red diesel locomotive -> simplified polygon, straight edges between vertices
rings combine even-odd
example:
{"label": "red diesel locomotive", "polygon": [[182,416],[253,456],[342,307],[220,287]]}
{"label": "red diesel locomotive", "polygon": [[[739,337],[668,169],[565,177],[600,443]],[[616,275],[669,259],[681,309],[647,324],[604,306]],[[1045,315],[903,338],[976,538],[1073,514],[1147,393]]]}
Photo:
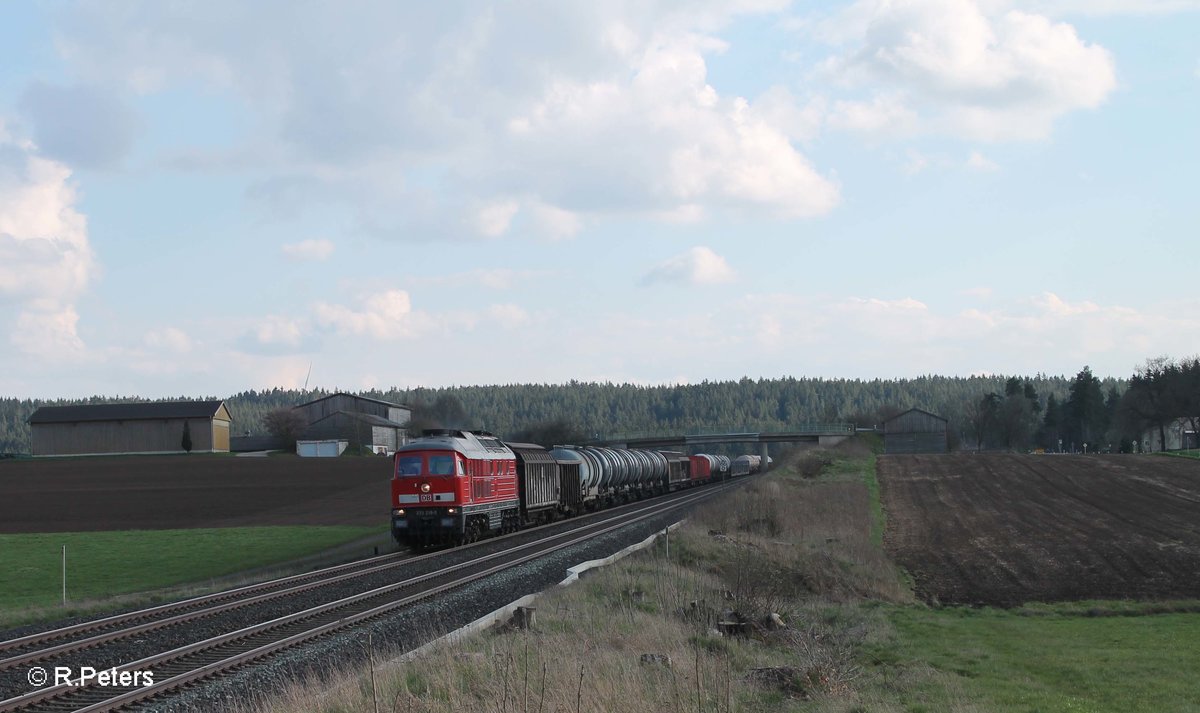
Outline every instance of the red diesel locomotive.
{"label": "red diesel locomotive", "polygon": [[393,534],[398,541],[424,542],[447,541],[471,541],[490,531],[510,531],[518,527],[520,514],[514,453],[490,433],[446,430],[426,432],[426,437],[399,449],[394,456],[395,473],[391,482],[393,513]]}

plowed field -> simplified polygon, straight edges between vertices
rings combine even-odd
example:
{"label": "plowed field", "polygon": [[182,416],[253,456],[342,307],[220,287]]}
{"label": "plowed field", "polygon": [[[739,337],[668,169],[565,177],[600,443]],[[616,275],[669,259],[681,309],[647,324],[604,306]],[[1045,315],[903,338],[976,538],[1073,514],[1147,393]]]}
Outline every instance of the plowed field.
{"label": "plowed field", "polygon": [[880,457],[878,469],[887,524],[884,547],[914,576],[918,594],[929,601],[1013,606],[1033,601],[1066,601],[1088,599],[1141,599],[1200,598],[1200,463],[1183,459],[1149,456],[988,455],[892,456]]}
{"label": "plowed field", "polygon": [[389,486],[391,459],[381,457],[331,458],[301,458],[293,456],[251,458],[204,456],[155,456],[83,458],[60,460],[35,460],[0,463],[0,533],[52,532],[280,525],[386,525],[390,499]]}

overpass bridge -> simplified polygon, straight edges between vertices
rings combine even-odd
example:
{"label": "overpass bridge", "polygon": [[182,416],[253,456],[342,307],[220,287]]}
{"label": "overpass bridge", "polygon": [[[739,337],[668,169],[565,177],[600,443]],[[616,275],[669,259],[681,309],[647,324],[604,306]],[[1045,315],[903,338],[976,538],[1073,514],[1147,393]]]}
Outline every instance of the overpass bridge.
{"label": "overpass bridge", "polygon": [[759,444],[759,452],[765,464],[767,456],[768,443],[801,443],[825,447],[833,446],[855,435],[856,430],[853,423],[813,423],[809,424],[798,424],[793,430],[776,432],[711,432],[691,434],[668,434],[658,433],[624,434],[608,436],[599,436],[586,444],[622,448],[655,449],[699,449],[705,446],[733,444]]}

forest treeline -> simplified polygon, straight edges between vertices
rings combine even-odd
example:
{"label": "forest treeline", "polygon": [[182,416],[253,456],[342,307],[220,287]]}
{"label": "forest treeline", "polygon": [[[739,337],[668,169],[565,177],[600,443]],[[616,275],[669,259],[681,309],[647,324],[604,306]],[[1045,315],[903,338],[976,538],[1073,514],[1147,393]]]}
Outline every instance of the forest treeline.
{"label": "forest treeline", "polygon": [[1003,391],[990,391],[967,404],[961,429],[974,447],[1022,450],[1038,447],[1053,451],[1083,452],[1126,452],[1169,449],[1174,444],[1194,443],[1200,422],[1200,357],[1175,360],[1165,356],[1146,361],[1127,382],[1103,381],[1085,367],[1067,383],[1066,393],[1039,393],[1038,385],[1030,380],[1012,376],[1006,380]]}
{"label": "forest treeline", "polygon": [[[870,427],[893,414],[916,406],[947,417],[956,429],[962,423],[967,404],[983,394],[1005,390],[1006,376],[950,377],[926,376],[899,380],[854,380],[803,378],[752,379],[657,386],[582,382],[375,390],[356,392],[364,396],[413,406],[415,424],[481,428],[509,437],[556,423],[588,436],[670,431],[779,431],[814,422],[848,422]],[[273,389],[243,392],[223,397],[234,419],[233,434],[266,435],[266,415],[277,408],[295,406],[333,392]],[[92,397],[87,399],[55,401],[0,399],[0,452],[29,452],[29,417],[39,406],[138,401],[133,397]],[[1042,396],[1065,396],[1069,379],[1040,375],[1028,379]],[[208,399],[222,397],[198,395],[165,400]],[[1104,383],[1123,389],[1125,384],[1110,380]]]}
{"label": "forest treeline", "polygon": [[[868,428],[913,406],[948,418],[951,446],[1022,449],[1035,447],[1079,449],[1084,442],[1117,446],[1177,417],[1200,413],[1196,400],[1200,371],[1195,358],[1176,361],[1164,358],[1149,361],[1129,379],[1098,378],[1086,367],[1076,376],[925,376],[911,379],[873,380],[802,378],[751,379],[656,386],[580,382],[357,391],[362,396],[409,405],[413,410],[413,430],[428,426],[480,428],[514,439],[575,438],[658,432],[785,431],[813,423],[849,423]],[[234,419],[233,434],[266,435],[269,413],[328,395],[327,391],[275,390],[247,391],[224,397]],[[141,399],[99,397],[55,401],[0,399],[0,452],[29,453],[29,415],[40,406],[137,401]]]}

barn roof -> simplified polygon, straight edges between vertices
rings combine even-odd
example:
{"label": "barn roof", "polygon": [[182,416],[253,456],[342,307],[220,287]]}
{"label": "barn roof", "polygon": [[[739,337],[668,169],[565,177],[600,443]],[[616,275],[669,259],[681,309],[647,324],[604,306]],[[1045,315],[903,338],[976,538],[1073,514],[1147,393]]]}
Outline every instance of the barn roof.
{"label": "barn roof", "polygon": [[203,401],[150,402],[138,403],[97,404],[62,406],[43,406],[36,410],[28,419],[28,423],[34,424],[169,419],[192,418],[213,418],[224,406],[224,402],[220,400]]}
{"label": "barn roof", "polygon": [[914,412],[927,415],[941,421],[948,422],[948,419],[920,408],[911,408],[884,421],[885,424],[892,421]]}
{"label": "barn roof", "polygon": [[407,405],[354,394],[345,392],[337,392],[304,403],[297,406],[297,408],[303,407],[340,396],[348,397],[359,400],[383,405],[396,408],[409,409]]}

